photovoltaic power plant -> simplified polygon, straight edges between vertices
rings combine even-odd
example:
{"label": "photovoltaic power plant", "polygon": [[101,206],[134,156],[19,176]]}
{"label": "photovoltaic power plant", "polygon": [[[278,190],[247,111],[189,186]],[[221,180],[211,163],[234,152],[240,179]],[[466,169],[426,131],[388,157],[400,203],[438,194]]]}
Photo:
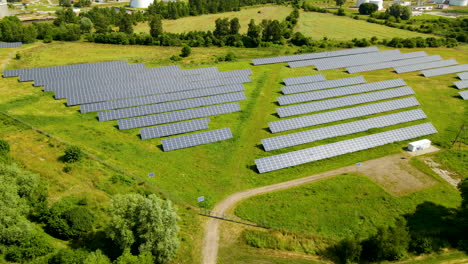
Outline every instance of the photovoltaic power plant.
{"label": "photovoltaic power plant", "polygon": [[401,87],[403,88],[392,89],[388,90],[362,94],[353,96],[339,98],[308,103],[290,106],[281,108],[277,108],[278,115],[282,118],[287,117],[320,111],[343,107],[348,106],[361,104],[394,98],[406,96],[414,94],[414,91],[409,87]]}
{"label": "photovoltaic power plant", "polygon": [[387,54],[380,56],[367,58],[363,58],[358,60],[344,60],[327,63],[320,64],[316,66],[317,70],[322,70],[337,69],[352,66],[364,65],[368,64],[386,62],[396,61],[405,59],[421,57],[427,56],[426,52],[420,51],[422,52],[417,52],[391,55]]}
{"label": "photovoltaic power plant", "polygon": [[464,80],[460,81],[457,81],[454,83],[457,88],[459,89],[463,89],[468,88],[468,80]]}
{"label": "photovoltaic power plant", "polygon": [[166,125],[144,128],[140,130],[141,139],[159,138],[168,136],[186,133],[196,131],[207,129],[209,128],[208,124],[210,120],[208,117],[204,119],[200,119],[183,122]]}
{"label": "photovoltaic power plant", "polygon": [[392,68],[394,67],[410,65],[424,63],[438,61],[442,60],[441,56],[437,55],[433,55],[435,56],[428,56],[408,59],[393,61],[379,63],[373,64],[364,65],[348,67],[347,70],[350,73],[356,73],[365,72],[383,69]]}
{"label": "photovoltaic power plant", "polygon": [[459,92],[460,96],[464,99],[462,100],[468,100],[468,90],[463,91]]}
{"label": "photovoltaic power plant", "polygon": [[162,140],[162,143],[164,151],[168,151],[185,148],[206,144],[229,139],[233,137],[231,132],[229,128],[220,129],[204,132],[182,136],[165,139]]}
{"label": "photovoltaic power plant", "polygon": [[457,74],[460,79],[463,80],[468,80],[468,72],[462,72],[464,73],[459,73]]}
{"label": "photovoltaic power plant", "polygon": [[388,131],[351,139],[305,149],[277,155],[258,159],[255,161],[257,168],[260,173],[264,173],[302,164],[333,157],[349,153],[385,145],[391,143],[412,139],[437,133],[437,131],[431,123],[423,123],[425,124],[416,125]]}
{"label": "photovoltaic power plant", "polygon": [[324,76],[321,74],[317,75],[311,75],[299,77],[287,78],[283,79],[284,83],[287,85],[295,85],[299,84],[315,82],[324,81],[326,80],[325,76]]}
{"label": "photovoltaic power plant", "polygon": [[464,65],[460,65],[442,68],[434,69],[423,71],[422,70],[422,74],[426,77],[431,77],[436,76],[449,74],[462,72],[468,70],[468,64],[462,64]]}
{"label": "photovoltaic power plant", "polygon": [[20,42],[0,42],[0,48],[5,48],[20,47],[22,46],[22,43]]}
{"label": "photovoltaic power plant", "polygon": [[325,58],[297,61],[289,62],[288,65],[291,68],[310,66],[328,65],[345,61],[350,61],[359,62],[363,64],[373,59],[378,58],[382,58],[390,56],[395,56],[401,54],[399,50],[390,50],[386,51],[381,51],[369,53],[349,55],[341,56],[342,57]]}
{"label": "photovoltaic power plant", "polygon": [[264,139],[262,140],[263,148],[267,151],[289,147],[308,143],[324,139],[357,133],[366,131],[373,128],[381,128],[394,125],[423,119],[427,118],[423,111],[418,109],[408,111],[387,115],[352,122],[304,131],[270,138]]}
{"label": "photovoltaic power plant", "polygon": [[252,61],[253,65],[259,65],[272,64],[290,62],[295,61],[315,59],[320,58],[335,57],[348,55],[355,54],[375,52],[379,51],[377,47],[367,47],[365,48],[347,49],[343,50],[323,52],[306,54],[293,55],[277,57],[268,58],[254,59]]}
{"label": "photovoltaic power plant", "polygon": [[298,93],[316,90],[320,90],[322,89],[338,87],[351,85],[364,83],[367,81],[361,76],[356,77],[351,77],[339,79],[322,81],[320,82],[307,83],[288,86],[281,87],[283,94],[289,94]]}
{"label": "photovoltaic power plant", "polygon": [[110,101],[95,103],[85,104],[80,106],[80,111],[83,113],[123,108],[144,105],[174,101],[193,98],[215,95],[220,94],[224,94],[236,92],[240,92],[246,90],[242,84],[234,84],[236,85],[231,85],[202,89],[187,91],[165,94],[132,98]]}
{"label": "photovoltaic power plant", "polygon": [[388,101],[349,108],[332,111],[288,119],[271,122],[269,124],[270,132],[275,133],[291,130],[313,126],[323,124],[344,120],[359,117],[380,113],[411,107],[418,106],[419,102],[413,97],[412,97]]}
{"label": "photovoltaic power plant", "polygon": [[225,104],[192,109],[146,116],[139,117],[128,119],[122,119],[118,121],[119,129],[127,129],[143,127],[151,126],[182,121],[193,119],[206,117],[235,112],[241,111],[240,107],[238,103],[231,103],[229,104]]}
{"label": "photovoltaic power plant", "polygon": [[372,83],[363,84],[338,88],[322,90],[303,93],[299,94],[295,94],[283,96],[277,98],[279,105],[285,105],[317,100],[335,97],[354,94],[380,90],[402,86],[407,84],[401,79],[392,79],[394,80],[389,80]]}
{"label": "photovoltaic power plant", "polygon": [[453,65],[457,65],[458,63],[456,60],[452,59],[448,60],[437,61],[428,63],[426,63],[418,64],[395,67],[394,70],[398,73],[403,73],[410,72],[419,71],[427,69],[431,69],[449,66]]}
{"label": "photovoltaic power plant", "polygon": [[237,92],[239,93],[234,93],[204,97],[164,103],[128,108],[121,109],[102,112],[98,113],[99,121],[105,121],[114,120],[132,117],[141,116],[160,113],[173,111],[193,108],[210,105],[214,105],[245,100],[246,98],[243,92]]}

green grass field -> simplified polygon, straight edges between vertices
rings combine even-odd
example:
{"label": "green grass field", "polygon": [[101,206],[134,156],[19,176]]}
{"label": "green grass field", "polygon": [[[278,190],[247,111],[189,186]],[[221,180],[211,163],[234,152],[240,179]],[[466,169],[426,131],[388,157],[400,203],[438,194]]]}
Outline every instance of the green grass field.
{"label": "green grass field", "polygon": [[[157,174],[151,181],[160,188],[169,192],[183,201],[194,204],[197,196],[206,195],[209,205],[231,193],[253,187],[265,185],[302,177],[366,160],[400,152],[405,143],[398,143],[265,174],[257,174],[254,165],[254,159],[368,134],[367,132],[317,142],[267,153],[258,146],[261,139],[273,136],[267,129],[268,122],[277,120],[275,98],[280,95],[281,80],[286,77],[299,76],[316,73],[311,67],[290,69],[282,65],[275,65],[252,67],[247,57],[255,57],[269,56],[279,53],[276,49],[231,49],[241,57],[239,62],[216,64],[222,71],[246,68],[253,69],[252,83],[245,84],[248,100],[241,102],[242,112],[213,117],[209,129],[229,127],[233,131],[234,139],[218,143],[165,153],[158,147],[161,143],[160,139],[140,141],[138,129],[120,131],[115,128],[116,122],[97,122],[95,113],[79,114],[79,107],[66,107],[63,100],[54,100],[51,93],[44,93],[38,88],[33,88],[30,83],[18,83],[15,78],[3,79],[0,85],[0,91],[4,96],[0,100],[0,109],[18,118],[81,147],[112,164],[122,168],[135,175],[144,176],[153,171]],[[133,62],[146,62],[152,66],[169,64],[169,57],[180,50],[176,48],[101,45],[88,43],[56,43],[51,45],[41,45],[23,52],[23,59],[13,62],[11,67],[20,68],[100,61],[116,59],[128,59]],[[422,108],[439,131],[438,134],[428,137],[436,143],[446,146],[455,136],[464,116],[463,111],[465,103],[456,96],[457,90],[450,87],[455,79],[453,74],[435,78],[423,78],[416,73],[410,74],[398,75],[387,69],[363,74],[369,82],[402,77],[415,91]],[[216,48],[194,48],[192,56],[182,62],[207,66],[212,65],[214,55],[225,54],[228,49]],[[466,61],[466,47],[459,47],[455,49],[426,49],[429,54],[440,54],[445,58],[455,58],[461,62]],[[344,78],[350,75],[339,70],[323,71],[328,79]],[[373,131],[378,132],[403,126],[407,124]]]}
{"label": "green grass field", "polygon": [[312,234],[329,238],[340,239],[357,235],[365,238],[377,231],[377,227],[392,224],[394,218],[398,216],[413,212],[418,204],[426,201],[452,208],[457,207],[461,201],[459,193],[452,187],[445,183],[441,183],[437,185],[416,193],[401,197],[395,197],[385,192],[382,188],[366,177],[353,174],[348,174],[287,190],[253,197],[241,203],[236,209],[236,214],[244,218],[255,222],[266,223],[267,226],[279,229],[284,229],[299,233]]}
{"label": "green grass field", "polygon": [[[174,20],[164,20],[163,25],[164,31],[174,33],[180,33],[192,31],[213,31],[215,28],[215,20],[219,18],[227,18],[231,19],[236,17],[239,18],[241,24],[240,33],[247,33],[248,25],[251,19],[255,19],[256,23],[260,23],[264,19],[273,19],[282,20],[291,13],[292,9],[291,7],[281,6],[261,6],[263,7],[244,8],[238,12],[229,12],[217,14],[210,14],[192,17],[187,17]],[[149,32],[149,28],[148,23],[142,23],[135,27],[135,32]]]}
{"label": "green grass field", "polygon": [[374,36],[378,37],[380,39],[390,39],[394,37],[408,38],[411,37],[427,37],[432,35],[430,35],[399,29],[371,23],[361,20],[355,20],[348,17],[342,17],[331,14],[327,14],[314,12],[305,12],[301,11],[299,21],[294,31],[301,32],[306,36],[311,37],[314,39],[321,39],[327,36],[329,39],[342,40],[349,40],[355,38],[367,38],[369,39]]}

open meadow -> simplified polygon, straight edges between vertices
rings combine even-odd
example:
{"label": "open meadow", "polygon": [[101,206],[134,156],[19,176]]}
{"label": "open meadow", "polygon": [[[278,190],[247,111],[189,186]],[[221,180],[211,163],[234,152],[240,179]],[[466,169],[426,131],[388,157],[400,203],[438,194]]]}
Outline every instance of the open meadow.
{"label": "open meadow", "polygon": [[[191,56],[179,62],[184,69],[215,66],[224,71],[250,68],[253,72],[252,82],[245,84],[247,100],[240,102],[242,112],[211,117],[210,129],[231,128],[234,138],[226,141],[169,152],[162,152],[160,139],[140,140],[138,129],[118,130],[115,121],[99,122],[95,113],[80,114],[78,106],[67,107],[64,100],[55,100],[52,92],[44,93],[40,87],[33,87],[31,82],[18,82],[16,78],[4,78],[0,83],[0,110],[70,144],[76,145],[105,163],[120,168],[126,177],[90,160],[75,164],[71,172],[64,172],[64,165],[58,160],[64,149],[62,143],[35,134],[7,117],[1,117],[0,137],[5,139],[13,145],[12,156],[30,170],[41,174],[48,182],[51,194],[56,200],[67,195],[86,196],[89,191],[94,209],[101,212],[112,194],[134,191],[142,193],[163,192],[179,204],[181,219],[183,244],[175,263],[193,263],[198,261],[202,222],[188,205],[197,205],[197,196],[206,196],[206,206],[210,208],[224,197],[238,191],[303,177],[391,154],[401,153],[406,141],[259,175],[255,167],[255,159],[425,122],[432,122],[440,133],[426,137],[442,148],[441,160],[444,166],[462,175],[464,166],[452,152],[447,150],[462,124],[467,121],[466,103],[458,95],[458,90],[452,86],[456,78],[455,74],[429,78],[422,77],[419,73],[396,74],[389,69],[351,75],[341,70],[320,71],[328,80],[363,75],[369,83],[402,77],[414,91],[428,119],[310,143],[266,153],[261,146],[261,140],[272,136],[268,129],[268,122],[279,120],[276,110],[282,79],[319,73],[311,67],[289,68],[284,64],[252,66],[250,59],[291,54],[294,48],[204,48],[193,48]],[[366,232],[371,232],[388,217],[410,212],[416,204],[427,200],[453,208],[459,200],[457,191],[443,182],[403,197],[394,197],[370,180],[359,175],[347,175],[272,195],[273,199],[294,200],[294,204],[274,203],[263,196],[255,197],[241,205],[238,210],[239,215],[257,221],[268,221],[272,227],[283,228],[306,233],[317,233],[339,239],[346,228],[354,232],[365,222]],[[6,62],[18,51],[22,59],[11,59],[7,69],[28,68],[116,60],[127,60],[131,63],[145,63],[147,67],[153,67],[174,64],[169,58],[180,53],[180,47],[130,46],[106,45],[82,42],[55,42],[51,44],[39,44],[26,45],[21,48],[0,50],[0,60]],[[460,63],[468,63],[468,45],[453,48],[399,49],[403,52],[425,51],[430,55],[440,55],[445,59],[456,59]],[[214,63],[216,56],[225,55],[230,50],[238,56],[237,62]],[[370,202],[362,211],[351,210],[364,202]],[[285,218],[283,213],[294,209],[295,218]],[[301,221],[311,213],[311,207],[316,211],[309,222]],[[343,220],[347,224],[333,227],[333,223]],[[341,216],[327,223],[325,217]],[[271,263],[285,263],[288,261],[271,259]],[[348,204],[336,205],[347,199],[352,199]],[[242,258],[247,261],[252,258],[253,253]],[[154,172],[156,177],[148,178],[148,172]],[[310,194],[319,191],[324,193],[315,196]],[[322,229],[317,228],[316,223],[324,224]],[[270,215],[262,213],[270,208]],[[346,122],[362,119],[357,117]],[[424,170],[425,164],[418,164]],[[296,263],[306,263],[302,259]],[[339,196],[330,196],[339,192]]]}

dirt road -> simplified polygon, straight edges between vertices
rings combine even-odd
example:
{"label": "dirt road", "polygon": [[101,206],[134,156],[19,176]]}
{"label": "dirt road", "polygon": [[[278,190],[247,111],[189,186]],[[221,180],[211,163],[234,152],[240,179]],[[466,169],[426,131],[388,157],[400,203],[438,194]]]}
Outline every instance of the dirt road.
{"label": "dirt road", "polygon": [[[213,211],[221,213],[226,213],[228,210],[241,201],[250,197],[261,194],[290,188],[327,178],[341,174],[357,170],[355,166],[349,166],[335,170],[334,170],[311,176],[289,181],[271,185],[247,190],[245,191],[239,192],[229,196],[215,206]],[[217,259],[219,236],[219,228],[220,220],[213,218],[209,218],[205,227],[205,234],[202,252],[203,264],[215,264]]]}

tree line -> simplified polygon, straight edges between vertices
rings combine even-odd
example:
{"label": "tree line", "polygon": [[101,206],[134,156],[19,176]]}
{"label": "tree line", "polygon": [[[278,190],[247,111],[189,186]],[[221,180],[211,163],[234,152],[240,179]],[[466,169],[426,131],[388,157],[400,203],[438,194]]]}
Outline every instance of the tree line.
{"label": "tree line", "polygon": [[[166,263],[173,258],[179,246],[177,216],[174,205],[168,200],[163,200],[153,194],[136,194],[114,195],[107,208],[98,208],[104,210],[107,221],[98,221],[98,216],[86,198],[70,196],[61,198],[50,205],[46,183],[37,175],[21,169],[9,155],[10,147],[7,141],[0,139],[0,212],[0,254],[5,261],[23,263],[27,262],[55,264],[71,263],[84,264],[119,264],[138,263],[143,264]],[[77,147],[68,147],[61,159],[66,165],[63,170],[67,173],[73,168],[69,164],[79,162],[84,158],[83,152]],[[58,247],[46,234],[73,244],[75,249]],[[127,185],[134,182],[122,175],[115,175],[111,180],[117,184],[124,181]]]}

